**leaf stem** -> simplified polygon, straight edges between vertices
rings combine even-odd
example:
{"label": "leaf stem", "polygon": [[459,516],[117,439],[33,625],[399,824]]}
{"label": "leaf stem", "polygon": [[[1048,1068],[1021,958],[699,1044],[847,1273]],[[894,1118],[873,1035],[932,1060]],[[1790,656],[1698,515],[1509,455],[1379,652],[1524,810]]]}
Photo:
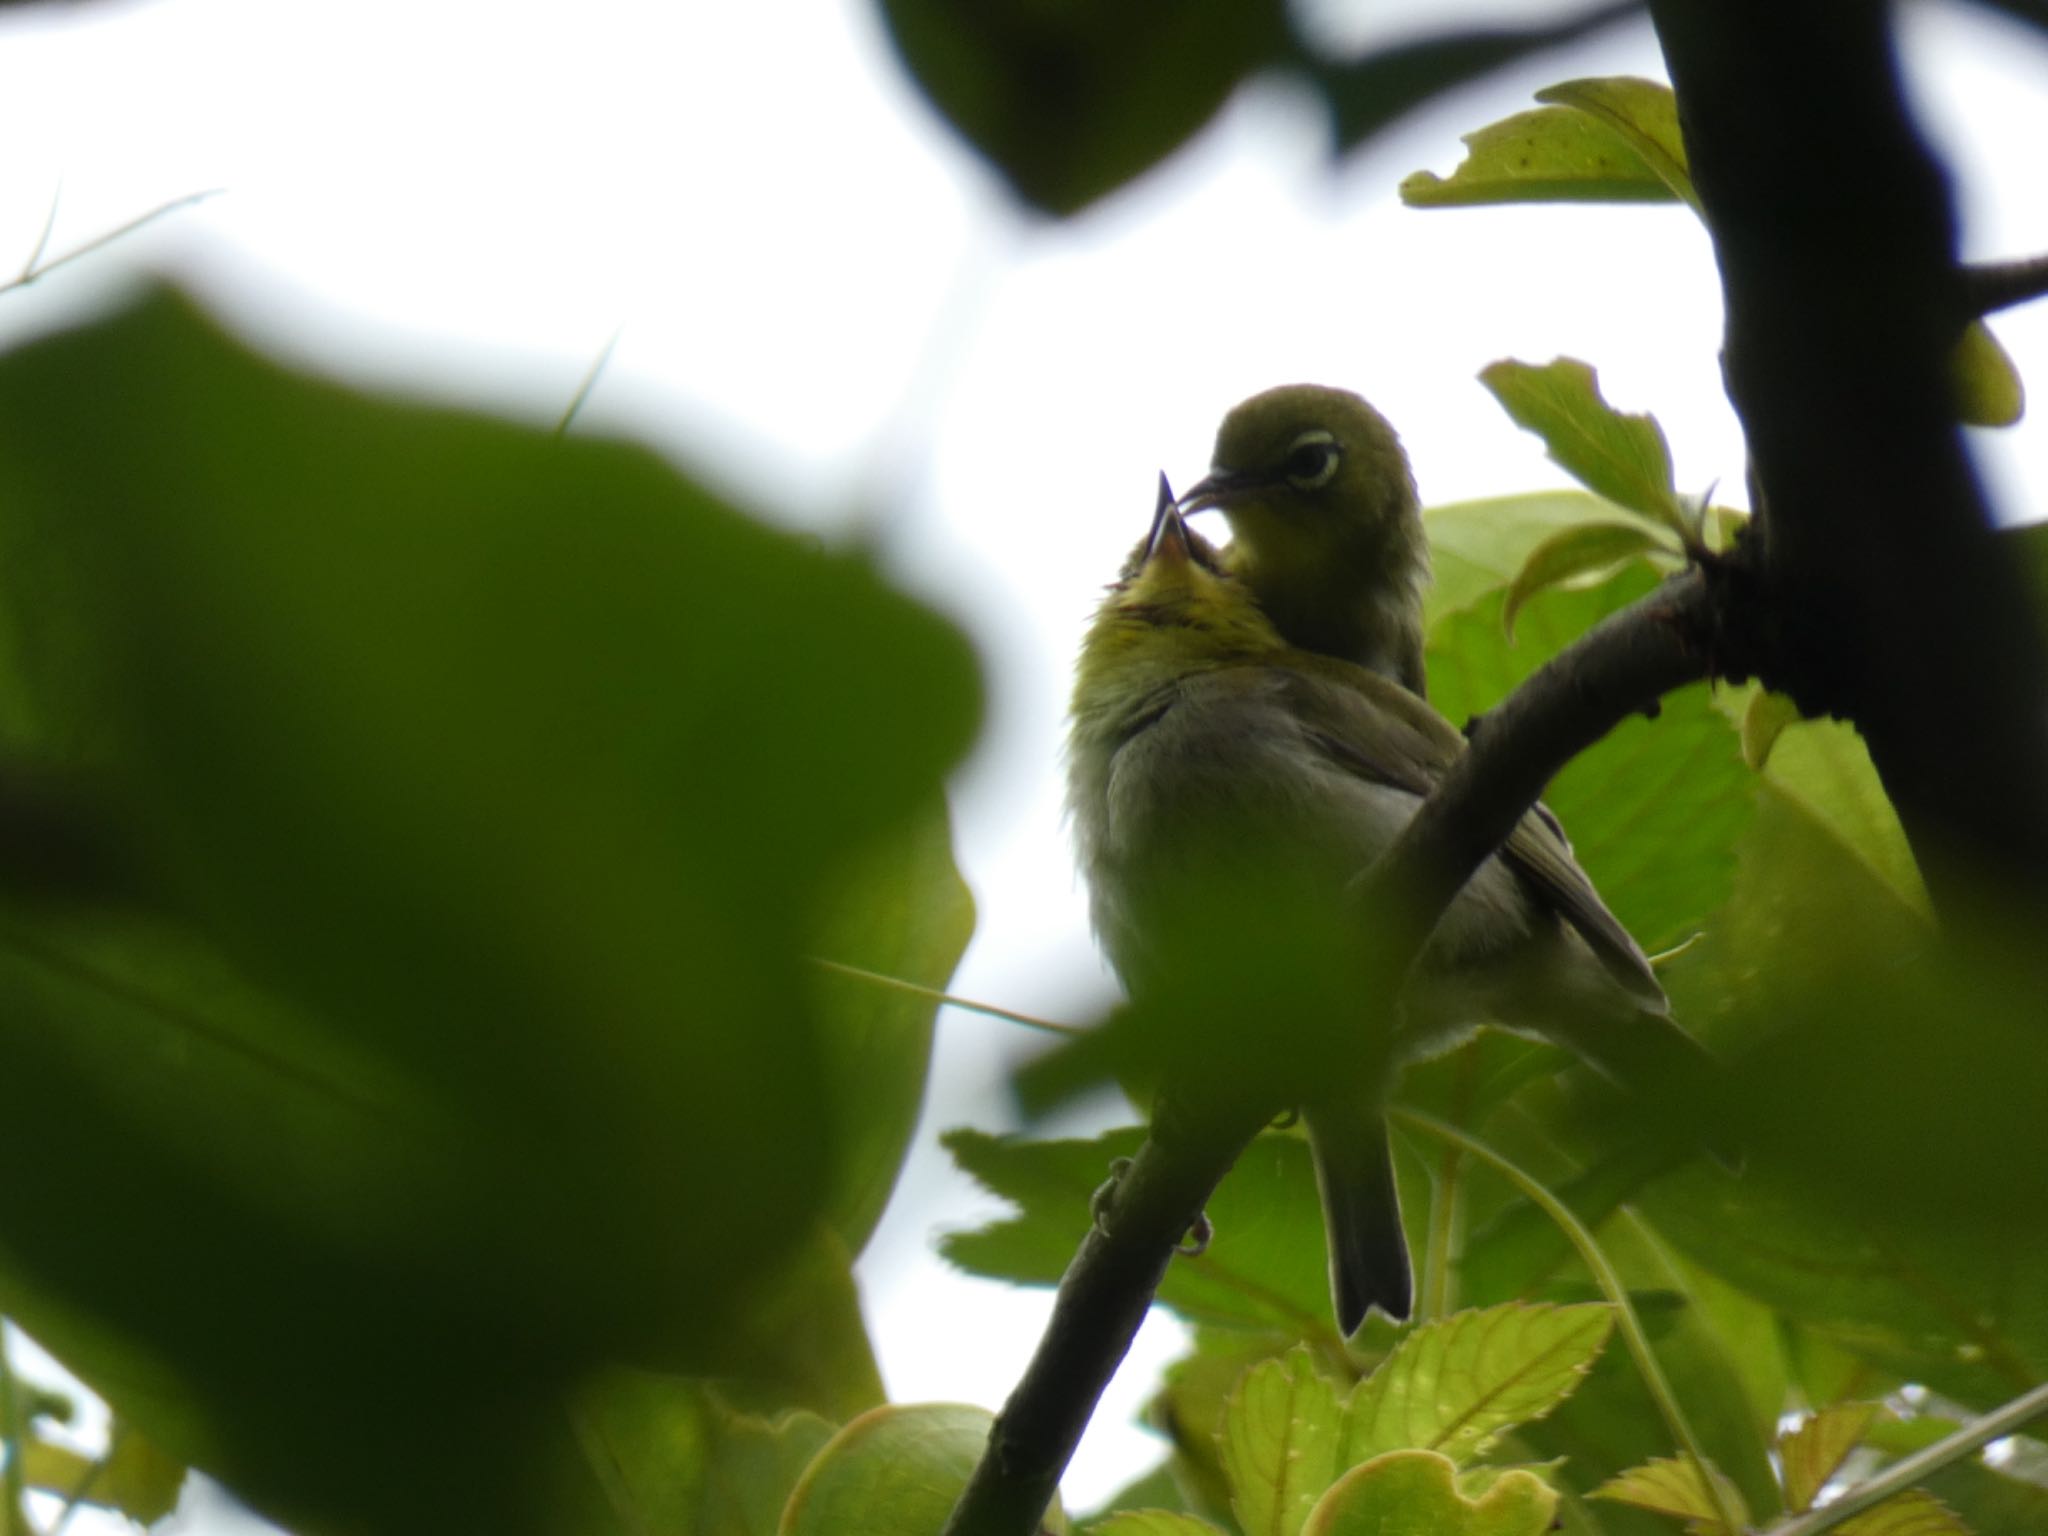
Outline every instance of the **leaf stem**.
{"label": "leaf stem", "polygon": [[964,998],[882,973],[816,956],[811,961],[823,969],[949,1006],[1014,1023],[1036,1030],[1075,1037],[1089,1032],[1079,1027],[1041,1018]]}
{"label": "leaf stem", "polygon": [[33,265],[42,254],[48,235],[47,229],[29,265],[19,277],[0,285],[0,294],[29,285],[56,270],[91,253],[169,213],[219,195],[226,188],[211,188],[179,197],[90,240],[41,266]]}
{"label": "leaf stem", "polygon": [[1504,1156],[1455,1126],[1415,1110],[1391,1108],[1388,1116],[1432,1134],[1495,1168],[1556,1222],[1579,1253],[1603,1293],[1616,1309],[1617,1326],[1650,1394],[1673,1437],[1696,1466],[1702,1483],[1714,1500],[1718,1519],[1730,1536],[1745,1530],[1745,1517],[1733,1503],[1727,1488],[1715,1477],[1700,1442],[1655,1357],[1617,1271],[1584,1224],[1553,1192]]}
{"label": "leaf stem", "polygon": [[2048,1414],[2048,1383],[2044,1383],[1964,1426],[1948,1436],[1904,1458],[1821,1507],[1770,1529],[1764,1536],[1817,1536],[1923,1480],[1926,1476],[2025,1426],[2030,1420]]}

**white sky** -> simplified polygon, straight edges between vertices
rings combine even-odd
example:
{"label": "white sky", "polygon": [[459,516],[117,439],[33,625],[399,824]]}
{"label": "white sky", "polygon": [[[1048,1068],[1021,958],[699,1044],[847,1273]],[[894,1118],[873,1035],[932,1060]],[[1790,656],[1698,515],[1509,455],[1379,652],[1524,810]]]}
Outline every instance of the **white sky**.
{"label": "white sky", "polygon": [[[1647,26],[1523,65],[1410,118],[1333,176],[1313,104],[1271,83],[1246,89],[1192,148],[1141,184],[1066,225],[1027,216],[937,123],[898,71],[866,0],[762,0],[750,6],[591,0],[576,4],[104,0],[0,16],[0,273],[26,260],[61,181],[52,256],[193,190],[228,190],[0,302],[0,344],[85,313],[142,265],[174,272],[272,349],[365,382],[552,422],[615,330],[620,339],[577,430],[640,436],[792,521],[872,527],[908,583],[954,612],[979,640],[990,680],[989,730],[954,794],[960,857],[979,899],[981,928],[954,990],[1031,1012],[1085,1020],[1112,994],[1091,943],[1060,820],[1057,756],[1069,658],[1098,590],[1144,525],[1158,468],[1184,485],[1203,469],[1216,419],[1236,399],[1274,383],[1308,378],[1361,389],[1403,430],[1426,499],[1439,502],[1565,483],[1473,379],[1494,358],[1575,355],[1598,365],[1609,400],[1660,415],[1685,488],[1740,496],[1740,443],[1717,381],[1718,293],[1704,232],[1679,208],[1407,212],[1393,194],[1403,174],[1455,165],[1460,134],[1529,104],[1529,91],[1573,74],[1662,73]],[[892,1397],[1000,1403],[1035,1340],[1047,1298],[954,1276],[929,1255],[932,1232],[989,1215],[929,1143],[946,1124],[1008,1125],[1001,1057],[1021,1043],[985,1018],[946,1013],[921,1149],[862,1268],[868,1311]],[[2048,46],[1994,17],[1948,9],[1911,13],[1907,56],[1932,126],[1962,169],[1968,254],[1985,258],[2048,251]],[[1129,1423],[1178,1335],[1155,1318],[1075,1462],[1068,1493],[1085,1509],[1157,1457]],[[1978,441],[2008,517],[2037,517],[2048,476],[2048,429],[2032,419]],[[2048,379],[2048,304],[1995,327],[2038,388]],[[197,1497],[174,1527],[190,1534],[249,1529],[219,1498]],[[1405,30],[1455,11],[1405,0],[1375,12]],[[1497,0],[1487,17],[1541,15],[1547,7]]]}

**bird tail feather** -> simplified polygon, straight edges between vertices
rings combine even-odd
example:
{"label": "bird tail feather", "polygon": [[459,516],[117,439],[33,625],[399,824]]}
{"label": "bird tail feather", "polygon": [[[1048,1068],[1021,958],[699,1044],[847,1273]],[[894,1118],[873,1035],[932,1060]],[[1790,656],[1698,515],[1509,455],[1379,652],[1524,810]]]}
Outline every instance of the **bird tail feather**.
{"label": "bird tail feather", "polygon": [[1334,1307],[1341,1331],[1347,1338],[1357,1330],[1374,1305],[1395,1321],[1405,1320],[1411,1312],[1413,1281],[1385,1122],[1375,1109],[1320,1107],[1304,1116],[1325,1219]]}

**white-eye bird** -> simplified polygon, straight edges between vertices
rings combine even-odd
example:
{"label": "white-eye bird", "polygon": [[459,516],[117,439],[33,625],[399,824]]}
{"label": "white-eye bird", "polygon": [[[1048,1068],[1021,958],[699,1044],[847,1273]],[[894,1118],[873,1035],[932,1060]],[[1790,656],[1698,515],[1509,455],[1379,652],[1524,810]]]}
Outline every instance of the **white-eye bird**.
{"label": "white-eye bird", "polygon": [[[1072,703],[1067,795],[1096,932],[1135,1000],[1169,990],[1179,971],[1225,979],[1231,999],[1273,998],[1270,1015],[1318,1009],[1292,991],[1288,940],[1302,927],[1321,927],[1363,947],[1358,883],[1466,745],[1464,737],[1411,690],[1370,668],[1290,645],[1230,562],[1186,528],[1165,490],[1153,525],[1100,606],[1082,645]],[[1337,1023],[1245,1016],[1228,1071],[1266,1072],[1304,1114],[1326,1218],[1335,1314],[1347,1337],[1375,1305],[1397,1320],[1409,1314],[1413,1286],[1383,1116],[1384,1099],[1401,1060],[1442,1049],[1479,1023],[1492,1022],[1566,1045],[1624,1084],[1700,1071],[1707,1056],[1675,1023],[1642,951],[1599,899],[1554,818],[1539,805],[1461,889],[1418,960],[1388,1027],[1369,1038],[1365,1020],[1389,1015],[1339,1000]]]}
{"label": "white-eye bird", "polygon": [[1182,513],[1221,510],[1231,526],[1232,542],[1223,553],[1224,568],[1244,582],[1281,635],[1295,647],[1345,659],[1400,682],[1418,695],[1424,693],[1423,597],[1430,580],[1429,554],[1414,477],[1397,435],[1383,416],[1357,394],[1319,384],[1277,386],[1243,401],[1226,415],[1217,434],[1210,473],[1180,499]]}

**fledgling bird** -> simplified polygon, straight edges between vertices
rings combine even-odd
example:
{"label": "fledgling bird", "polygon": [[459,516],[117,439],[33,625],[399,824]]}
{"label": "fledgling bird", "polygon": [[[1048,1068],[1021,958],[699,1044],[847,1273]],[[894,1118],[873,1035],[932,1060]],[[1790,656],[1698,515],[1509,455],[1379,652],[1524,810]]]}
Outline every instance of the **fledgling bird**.
{"label": "fledgling bird", "polygon": [[1240,403],[1226,415],[1217,433],[1210,472],[1180,499],[1184,515],[1212,508],[1223,512],[1233,532],[1222,566],[1242,581],[1289,645],[1347,660],[1394,679],[1419,695],[1425,694],[1423,598],[1430,579],[1429,554],[1414,477],[1396,433],[1381,414],[1355,393],[1322,385],[1296,384],[1269,389]]}
{"label": "fledgling bird", "polygon": [[[1171,984],[1176,967],[1254,982],[1228,989],[1234,999],[1288,995],[1278,939],[1327,920],[1341,942],[1362,944],[1356,885],[1466,746],[1463,736],[1413,692],[1375,670],[1290,645],[1221,554],[1188,530],[1165,490],[1153,525],[1101,605],[1082,645],[1072,704],[1068,798],[1096,931],[1135,1001]],[[1284,1092],[1302,1106],[1325,1211],[1336,1316],[1348,1337],[1375,1305],[1397,1320],[1409,1314],[1413,1286],[1382,1112],[1391,1077],[1401,1060],[1437,1051],[1480,1022],[1494,1022],[1566,1045],[1622,1082],[1699,1069],[1706,1055],[1677,1025],[1642,952],[1600,901],[1553,817],[1538,806],[1460,890],[1410,974],[1392,1031],[1375,1040],[1269,1017],[1241,1021],[1258,1040],[1235,1065],[1284,1072]]]}

